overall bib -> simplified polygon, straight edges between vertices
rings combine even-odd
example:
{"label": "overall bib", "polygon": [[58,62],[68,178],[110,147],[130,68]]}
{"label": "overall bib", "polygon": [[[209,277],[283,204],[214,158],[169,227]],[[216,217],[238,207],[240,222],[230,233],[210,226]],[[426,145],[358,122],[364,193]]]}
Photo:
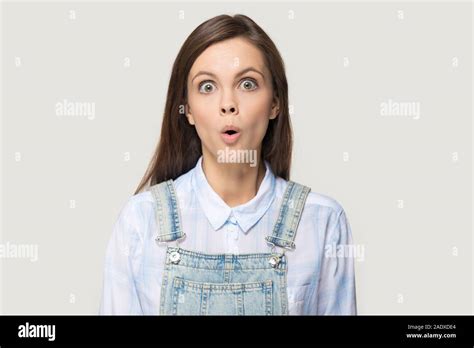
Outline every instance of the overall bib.
{"label": "overall bib", "polygon": [[[156,202],[157,222],[160,233],[156,239],[157,243],[167,243],[165,262],[162,282],[159,314],[164,315],[288,315],[287,276],[287,258],[284,252],[276,252],[275,246],[290,250],[295,249],[294,239],[301,216],[310,188],[291,181],[288,182],[278,216],[271,235],[264,237],[268,244],[272,245],[269,253],[225,254],[208,254],[184,249],[178,246],[179,240],[185,237],[182,227],[179,207],[173,181],[169,180],[149,187]],[[170,246],[170,242],[175,242],[175,246]]]}

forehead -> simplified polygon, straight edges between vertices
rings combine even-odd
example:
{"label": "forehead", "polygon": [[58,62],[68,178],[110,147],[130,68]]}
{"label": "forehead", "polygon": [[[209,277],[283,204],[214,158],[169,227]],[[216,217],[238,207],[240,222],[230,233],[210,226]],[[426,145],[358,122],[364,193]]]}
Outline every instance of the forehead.
{"label": "forehead", "polygon": [[202,52],[200,56],[197,58],[192,67],[189,74],[191,78],[195,74],[201,70],[212,71],[218,74],[231,74],[239,72],[240,70],[251,66],[265,73],[266,71],[266,67],[263,55],[260,50],[246,39],[238,37],[222,41],[212,45]]}

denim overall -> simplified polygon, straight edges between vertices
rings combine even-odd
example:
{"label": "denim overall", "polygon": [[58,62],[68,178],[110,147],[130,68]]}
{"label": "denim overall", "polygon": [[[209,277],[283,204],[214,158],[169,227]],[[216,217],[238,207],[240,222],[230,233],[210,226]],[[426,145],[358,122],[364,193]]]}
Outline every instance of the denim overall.
{"label": "denim overall", "polygon": [[[167,243],[166,258],[162,282],[159,314],[164,315],[288,315],[287,278],[287,260],[285,252],[275,252],[275,246],[290,250],[295,249],[294,241],[297,229],[310,188],[291,181],[289,181],[280,207],[279,214],[271,235],[265,237],[267,244],[272,245],[271,251],[267,253],[227,254],[208,254],[184,249],[178,246],[178,241],[186,236],[182,229],[179,206],[172,179],[149,187],[156,202],[158,228],[162,233],[155,239],[159,243]],[[170,246],[170,242],[175,242],[175,246]]]}

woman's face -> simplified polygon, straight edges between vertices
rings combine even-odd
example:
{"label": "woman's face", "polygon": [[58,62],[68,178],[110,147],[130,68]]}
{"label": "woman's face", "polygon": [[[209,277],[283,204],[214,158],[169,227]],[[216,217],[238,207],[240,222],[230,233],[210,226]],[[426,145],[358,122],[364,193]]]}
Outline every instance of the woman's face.
{"label": "woman's face", "polygon": [[[207,48],[195,61],[188,76],[187,83],[188,99],[186,107],[186,113],[189,123],[195,126],[202,143],[202,149],[204,154],[215,156],[227,147],[237,150],[256,150],[259,156],[262,141],[266,132],[269,120],[275,118],[278,114],[278,100],[274,98],[272,84],[272,77],[266,66],[264,58],[260,50],[244,39],[239,37],[219,42]],[[223,129],[227,126],[236,127],[238,132],[232,135],[225,134]]]}

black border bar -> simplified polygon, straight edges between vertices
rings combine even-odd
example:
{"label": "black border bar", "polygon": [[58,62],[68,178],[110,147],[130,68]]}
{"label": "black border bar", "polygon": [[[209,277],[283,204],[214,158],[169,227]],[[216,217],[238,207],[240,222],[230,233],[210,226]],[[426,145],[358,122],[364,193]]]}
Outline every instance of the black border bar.
{"label": "black border bar", "polygon": [[[298,344],[331,344],[347,345],[370,344],[413,345],[441,345],[474,347],[474,316],[374,316],[369,315],[349,316],[246,316],[242,317],[230,316],[96,316],[89,315],[75,316],[43,316],[5,315],[0,317],[0,348],[31,345],[38,346],[50,346],[70,344],[105,344],[137,346],[163,344],[191,344],[220,345],[231,344],[242,345],[283,344],[291,346]],[[38,335],[42,332],[44,337],[19,337],[20,331],[27,335]],[[52,326],[47,327],[43,325],[54,325],[54,342],[52,339]]]}

